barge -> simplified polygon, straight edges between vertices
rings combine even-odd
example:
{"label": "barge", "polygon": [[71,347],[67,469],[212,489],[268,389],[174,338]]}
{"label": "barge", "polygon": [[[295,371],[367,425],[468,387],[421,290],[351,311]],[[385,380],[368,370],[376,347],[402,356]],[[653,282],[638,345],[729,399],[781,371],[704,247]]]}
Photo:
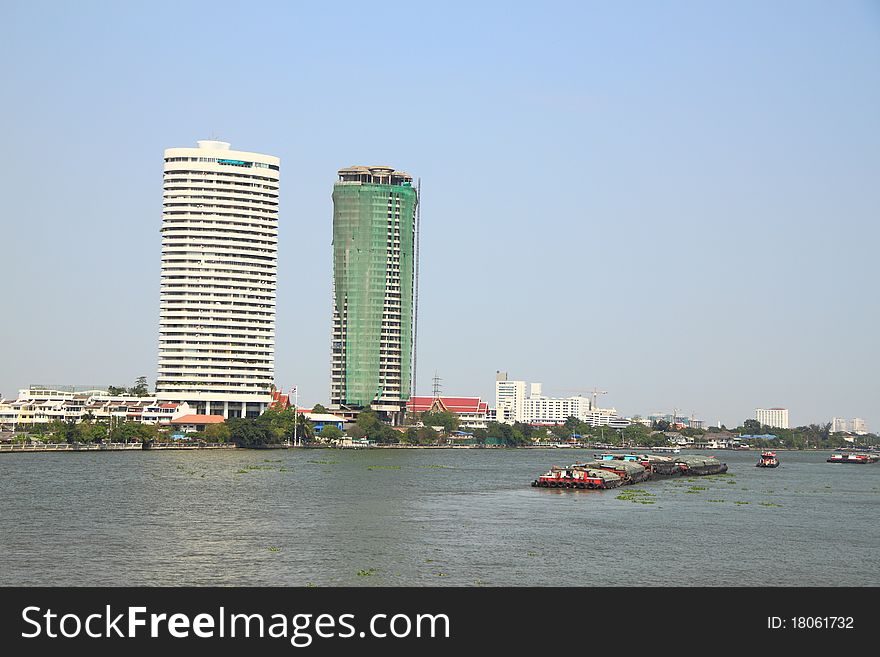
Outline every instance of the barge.
{"label": "barge", "polygon": [[625,483],[621,477],[611,471],[574,465],[566,468],[555,466],[532,482],[532,487],[563,488],[590,489],[608,489],[617,487]]}
{"label": "barge", "polygon": [[628,454],[604,454],[594,455],[594,461],[579,462],[566,467],[555,466],[531,482],[533,487],[592,489],[605,489],[642,482],[658,476],[699,476],[725,473],[728,469],[727,464],[719,462],[715,457],[689,456],[667,457],[632,453]]}
{"label": "barge", "polygon": [[845,463],[864,464],[877,462],[880,457],[873,454],[861,453],[855,452],[857,453],[833,453],[826,461],[830,463]]}

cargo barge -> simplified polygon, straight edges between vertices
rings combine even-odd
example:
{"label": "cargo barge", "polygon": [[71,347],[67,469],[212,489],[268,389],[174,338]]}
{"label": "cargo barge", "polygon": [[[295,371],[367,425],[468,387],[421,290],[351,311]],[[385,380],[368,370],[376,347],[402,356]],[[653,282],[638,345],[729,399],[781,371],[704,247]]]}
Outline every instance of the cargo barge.
{"label": "cargo barge", "polygon": [[617,487],[623,484],[623,479],[611,471],[584,467],[574,465],[566,468],[555,466],[532,482],[532,487],[563,488],[590,489],[608,489]]}
{"label": "cargo barge", "polygon": [[657,476],[699,476],[725,473],[728,469],[727,464],[719,462],[715,457],[685,456],[667,457],[638,454],[609,454],[594,455],[594,460],[586,462],[579,462],[567,467],[555,466],[532,482],[532,487],[591,489],[607,489],[646,481]]}
{"label": "cargo barge", "polygon": [[779,461],[777,457],[775,452],[771,451],[766,451],[761,454],[760,460],[756,463],[756,467],[775,468],[779,466]]}
{"label": "cargo barge", "polygon": [[841,463],[860,464],[875,463],[880,459],[877,455],[864,453],[833,453],[826,461],[830,463]]}

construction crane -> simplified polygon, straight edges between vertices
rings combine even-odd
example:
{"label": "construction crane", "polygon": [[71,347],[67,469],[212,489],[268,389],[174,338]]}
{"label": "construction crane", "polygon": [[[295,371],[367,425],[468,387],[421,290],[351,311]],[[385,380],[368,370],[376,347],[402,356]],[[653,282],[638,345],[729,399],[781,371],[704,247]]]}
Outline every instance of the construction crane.
{"label": "construction crane", "polygon": [[[609,392],[604,390],[600,390],[595,386],[591,391],[587,391],[587,394],[591,394],[592,398],[591,410],[595,410],[597,407],[597,396],[601,394],[606,394]],[[582,396],[584,392],[583,389],[576,389],[562,388],[563,391],[568,392],[574,392]]]}
{"label": "construction crane", "polygon": [[592,398],[591,410],[595,410],[597,408],[596,403],[597,405],[597,395],[602,394],[607,394],[608,391],[600,390],[595,387],[591,390]]}

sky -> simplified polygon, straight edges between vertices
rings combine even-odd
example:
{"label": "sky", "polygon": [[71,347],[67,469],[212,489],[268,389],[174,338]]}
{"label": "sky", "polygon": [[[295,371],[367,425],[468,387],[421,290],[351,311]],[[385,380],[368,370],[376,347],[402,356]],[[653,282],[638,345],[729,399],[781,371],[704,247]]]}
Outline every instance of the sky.
{"label": "sky", "polygon": [[761,407],[786,406],[795,425],[859,416],[880,430],[877,263],[880,216],[880,3],[876,1],[712,1],[356,3],[272,2],[56,2],[5,0],[0,6],[4,143],[7,155],[0,163],[0,395],[10,397],[28,384],[132,385],[138,375],[156,381],[163,151],[213,137],[281,158],[276,380],[280,388],[297,385],[301,405],[329,402],[332,188],[339,167],[388,164],[422,180],[417,393],[430,394],[435,373],[446,395],[480,395],[494,405],[495,372],[543,384],[545,395],[569,396],[599,387],[601,404],[627,415],[672,411],[735,427]]}

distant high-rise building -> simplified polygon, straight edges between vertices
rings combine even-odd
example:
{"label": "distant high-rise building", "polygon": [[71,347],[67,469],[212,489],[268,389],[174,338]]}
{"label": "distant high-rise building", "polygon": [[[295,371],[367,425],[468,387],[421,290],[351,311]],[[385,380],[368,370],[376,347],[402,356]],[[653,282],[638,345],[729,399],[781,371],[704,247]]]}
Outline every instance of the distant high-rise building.
{"label": "distant high-rise building", "polygon": [[336,407],[361,408],[369,405],[395,423],[401,420],[412,391],[416,270],[417,265],[416,218],[419,199],[409,174],[382,166],[354,166],[339,170],[333,193],[333,324],[331,378],[331,404]]}
{"label": "distant high-rise building", "polygon": [[186,402],[199,414],[221,414],[227,417],[256,417],[270,404],[274,370],[279,174],[280,159],[269,155],[231,150],[227,142],[204,140],[195,148],[173,148],[165,150],[158,376],[155,387],[158,399]]}
{"label": "distant high-rise building", "polygon": [[834,417],[832,420],[830,432],[834,433],[843,432],[848,432],[850,429],[848,421],[844,418]]}
{"label": "distant high-rise building", "polygon": [[755,419],[762,425],[775,428],[780,428],[789,429],[789,412],[787,408],[776,408],[764,409],[758,408],[755,412]]}
{"label": "distant high-rise building", "polygon": [[860,434],[864,434],[868,432],[868,428],[866,422],[861,418],[853,418],[851,422],[851,429],[853,433]]}
{"label": "distant high-rise building", "polygon": [[526,396],[526,381],[509,380],[506,372],[497,371],[496,375],[495,390],[495,408],[496,418],[498,422],[511,424],[523,421],[525,416],[524,407]]}

